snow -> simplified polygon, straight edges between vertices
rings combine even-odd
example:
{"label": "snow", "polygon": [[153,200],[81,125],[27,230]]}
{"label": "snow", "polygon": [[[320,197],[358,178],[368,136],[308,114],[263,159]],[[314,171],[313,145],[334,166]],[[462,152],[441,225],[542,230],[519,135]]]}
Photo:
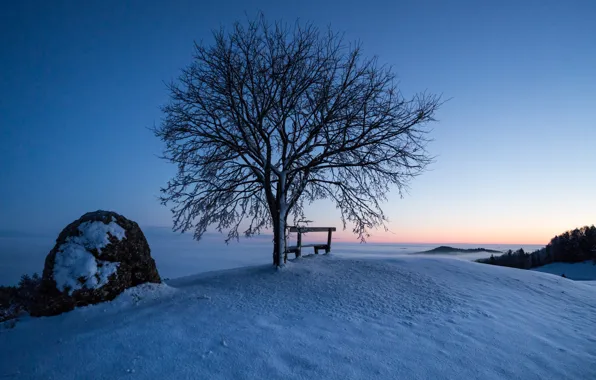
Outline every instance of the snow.
{"label": "snow", "polygon": [[[143,304],[147,302],[156,301],[164,297],[170,296],[176,293],[176,289],[169,286],[163,283],[159,284],[150,283],[146,283],[135,287],[127,289],[114,300],[110,302],[103,304],[97,307],[105,306],[117,311],[123,308]],[[93,307],[91,307],[89,312],[93,312]],[[104,313],[106,310],[104,307]]]}
{"label": "snow", "polygon": [[480,264],[451,258],[413,257],[362,259],[339,257],[332,254],[305,257],[290,261],[283,270],[277,271],[266,265],[206,273],[169,281],[167,286],[154,284],[128,290],[112,302],[81,308],[55,317],[22,319],[11,329],[0,329],[0,378],[15,379],[259,379],[363,379],[592,379],[596,373],[596,295],[593,285],[543,273]]}
{"label": "snow", "polygon": [[592,281],[596,280],[596,265],[592,260],[578,263],[554,263],[532,269],[532,270],[561,276],[563,273],[568,279],[579,281]]}
{"label": "snow", "polygon": [[101,253],[101,249],[110,244],[108,233],[119,240],[121,240],[127,236],[125,230],[112,219],[108,225],[100,221],[90,221],[81,224],[78,228],[81,233],[81,236],[75,237],[69,237],[70,241],[76,242],[88,249],[96,249]]}
{"label": "snow", "polygon": [[76,290],[83,288],[92,289],[97,289],[107,284],[109,277],[117,271],[119,264],[100,260],[98,260],[89,252],[83,246],[76,243],[69,242],[62,245],[60,250],[56,255],[54,270],[54,278],[58,288],[61,292],[67,290],[70,295]]}
{"label": "snow", "polygon": [[78,227],[81,235],[68,237],[65,243],[61,245],[55,257],[54,276],[57,286],[60,291],[68,290],[69,294],[82,288],[97,289],[108,283],[108,278],[117,271],[119,263],[98,260],[90,251],[94,249],[100,252],[102,248],[110,244],[109,235],[121,240],[126,237],[125,230],[112,219],[109,224],[98,221],[91,221],[83,223]]}

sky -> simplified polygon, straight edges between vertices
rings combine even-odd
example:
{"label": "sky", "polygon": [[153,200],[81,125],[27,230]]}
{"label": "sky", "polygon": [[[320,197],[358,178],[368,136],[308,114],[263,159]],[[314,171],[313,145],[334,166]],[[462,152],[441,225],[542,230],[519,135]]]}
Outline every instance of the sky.
{"label": "sky", "polygon": [[[211,42],[211,31],[262,11],[268,19],[292,21],[298,18],[345,34],[347,40],[361,40],[365,54],[393,66],[405,96],[427,90],[449,99],[438,112],[429,151],[438,158],[426,173],[414,180],[403,198],[392,192],[385,206],[391,232],[373,231],[372,241],[382,242],[544,244],[555,234],[596,221],[596,3],[590,1],[308,1],[53,1],[1,2],[0,11],[0,231],[58,231],[89,210],[111,209],[145,226],[171,226],[171,213],[156,200],[160,189],[175,172],[173,166],[158,158],[163,146],[149,129],[162,121],[160,107],[168,102],[167,86],[191,60],[193,41]],[[307,209],[307,216],[319,226],[341,226],[338,213],[330,202],[320,202]],[[342,238],[352,239],[349,226]]]}

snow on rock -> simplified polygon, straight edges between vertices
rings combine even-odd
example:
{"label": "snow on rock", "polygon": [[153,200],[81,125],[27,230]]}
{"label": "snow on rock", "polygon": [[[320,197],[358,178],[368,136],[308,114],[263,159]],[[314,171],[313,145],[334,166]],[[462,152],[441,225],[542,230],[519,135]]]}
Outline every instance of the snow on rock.
{"label": "snow on rock", "polygon": [[72,312],[49,318],[32,318],[19,321],[13,329],[0,331],[0,377],[27,379],[217,379],[500,379],[594,379],[596,372],[596,294],[594,286],[543,273],[486,265],[447,258],[350,259],[322,255],[294,260],[281,272],[269,265],[208,273],[169,281],[169,286],[153,285],[129,289],[111,302],[76,309]]}
{"label": "snow on rock", "polygon": [[57,287],[61,291],[68,290],[69,295],[72,295],[73,291],[83,288],[92,289],[96,289],[107,284],[109,276],[116,273],[119,263],[114,263],[98,260],[90,253],[85,248],[78,245],[67,243],[62,248],[56,256],[54,271],[54,277]]}
{"label": "snow on rock", "polygon": [[81,224],[78,228],[82,235],[77,237],[70,237],[69,240],[85,246],[88,249],[96,249],[100,252],[106,245],[110,244],[109,236],[112,236],[119,240],[126,238],[126,231],[111,217],[108,224],[98,221],[90,221]]}
{"label": "snow on rock", "polygon": [[54,279],[59,290],[64,291],[68,289],[69,295],[82,288],[96,289],[105,285],[112,274],[116,273],[119,263],[99,260],[89,251],[93,249],[99,251],[110,243],[110,236],[122,241],[126,236],[125,230],[112,219],[109,224],[98,221],[89,221],[78,226],[81,236],[69,236],[65,243],[61,245],[56,255],[54,267]]}

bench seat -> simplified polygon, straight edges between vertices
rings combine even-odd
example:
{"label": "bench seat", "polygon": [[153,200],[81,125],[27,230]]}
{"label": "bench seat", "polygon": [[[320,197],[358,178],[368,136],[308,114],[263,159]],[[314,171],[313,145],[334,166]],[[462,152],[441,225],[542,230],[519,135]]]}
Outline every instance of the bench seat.
{"label": "bench seat", "polygon": [[[326,244],[305,244],[300,246],[302,247],[300,248],[308,248],[312,247],[316,249],[325,249],[329,246]],[[292,253],[297,251],[298,250],[298,246],[288,246],[286,250],[287,252]]]}

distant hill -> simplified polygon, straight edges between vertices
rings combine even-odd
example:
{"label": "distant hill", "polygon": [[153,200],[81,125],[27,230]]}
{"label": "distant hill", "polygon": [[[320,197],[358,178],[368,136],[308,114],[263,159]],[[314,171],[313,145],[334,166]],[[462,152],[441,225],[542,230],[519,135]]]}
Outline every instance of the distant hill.
{"label": "distant hill", "polygon": [[468,249],[456,248],[448,246],[441,246],[427,251],[419,252],[422,253],[451,253],[455,252],[462,253],[476,253],[480,252],[497,253],[502,253],[501,251],[488,249],[484,248],[476,248]]}

